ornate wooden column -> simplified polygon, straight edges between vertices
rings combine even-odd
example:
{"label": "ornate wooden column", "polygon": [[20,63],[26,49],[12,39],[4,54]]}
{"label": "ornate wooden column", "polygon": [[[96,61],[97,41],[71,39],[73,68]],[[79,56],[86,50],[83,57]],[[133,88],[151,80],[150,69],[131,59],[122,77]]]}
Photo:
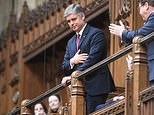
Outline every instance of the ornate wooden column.
{"label": "ornate wooden column", "polygon": [[83,82],[82,80],[79,80],[76,78],[77,76],[80,72],[81,71],[76,71],[72,73],[71,78],[72,76],[71,83],[71,115],[85,115],[85,105],[84,96],[84,92],[83,87],[84,89]]}
{"label": "ornate wooden column", "polygon": [[21,110],[20,115],[32,115],[31,109],[26,107],[26,105],[29,101],[30,100],[25,100],[21,102]]}
{"label": "ornate wooden column", "polygon": [[67,103],[65,103],[65,105],[63,109],[64,113],[64,115],[69,115],[69,107]]}
{"label": "ornate wooden column", "polygon": [[128,70],[127,73],[125,83],[125,115],[132,115],[133,114],[132,111],[132,92],[133,86],[132,82],[133,74],[133,68],[132,70]]}
{"label": "ornate wooden column", "polygon": [[142,37],[140,36],[138,36],[133,39],[134,48],[133,46],[134,60],[134,70],[133,85],[133,108],[132,106],[133,110],[133,115],[139,115],[139,95],[140,91],[147,87],[148,80],[147,73],[147,60],[145,47],[143,45],[139,44],[140,39],[142,39]]}

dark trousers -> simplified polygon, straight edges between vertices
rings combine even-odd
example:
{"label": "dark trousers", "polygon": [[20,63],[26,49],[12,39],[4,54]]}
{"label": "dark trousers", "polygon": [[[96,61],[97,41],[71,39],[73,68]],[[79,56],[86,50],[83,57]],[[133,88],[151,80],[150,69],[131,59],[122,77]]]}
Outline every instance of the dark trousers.
{"label": "dark trousers", "polygon": [[154,85],[154,80],[151,80],[149,84],[149,86],[150,86]]}
{"label": "dark trousers", "polygon": [[152,83],[154,80],[154,58],[153,60],[149,60],[148,63],[148,68],[149,76],[148,74],[149,78],[149,81]]}
{"label": "dark trousers", "polygon": [[96,107],[101,104],[104,104],[105,103],[108,96],[108,93],[105,93],[105,94],[93,96],[91,96],[87,94],[86,95],[86,115],[88,115],[93,112],[94,112]]}

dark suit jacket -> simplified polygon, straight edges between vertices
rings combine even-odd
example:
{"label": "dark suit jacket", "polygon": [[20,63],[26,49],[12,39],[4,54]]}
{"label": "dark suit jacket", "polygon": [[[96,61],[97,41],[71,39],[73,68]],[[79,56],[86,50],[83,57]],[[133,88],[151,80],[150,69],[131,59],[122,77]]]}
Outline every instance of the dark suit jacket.
{"label": "dark suit jacket", "polygon": [[[154,32],[154,12],[152,13],[151,14],[146,21],[143,27],[142,27],[137,30],[132,31],[126,30],[123,31],[122,35],[122,39],[125,43],[129,43],[133,41],[131,40],[136,36],[140,35],[145,36],[153,32]],[[145,45],[147,45],[147,53],[148,61],[151,62],[149,61],[154,61],[154,38],[153,40],[149,42]],[[154,65],[149,63],[149,65],[148,63],[150,69],[149,78],[150,82],[152,80],[154,80]]]}
{"label": "dark suit jacket", "polygon": [[[106,58],[107,56],[107,41],[102,31],[87,24],[87,25],[84,30],[79,43],[79,49],[82,51],[79,53],[88,53],[88,58],[83,64],[79,64],[74,66],[73,69],[71,69],[70,64],[70,59],[74,56],[77,51],[76,46],[76,35],[75,35],[69,40],[67,45],[63,63],[61,67],[62,70],[65,75],[70,75],[73,71],[78,70],[82,71],[85,70],[98,62]],[[111,75],[109,69],[107,65],[104,66],[88,75],[86,77],[84,81],[85,88],[85,92],[89,94],[90,95],[99,95],[105,93],[112,92],[110,91],[115,91],[115,86]]]}

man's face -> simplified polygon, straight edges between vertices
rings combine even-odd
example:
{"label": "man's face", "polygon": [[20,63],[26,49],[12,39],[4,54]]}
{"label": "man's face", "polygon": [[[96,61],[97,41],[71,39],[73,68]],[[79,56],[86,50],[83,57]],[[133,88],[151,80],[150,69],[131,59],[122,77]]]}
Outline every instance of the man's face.
{"label": "man's face", "polygon": [[69,26],[73,31],[78,32],[80,31],[83,26],[84,26],[85,22],[84,19],[85,21],[85,16],[83,15],[72,14],[74,13],[71,14],[67,16],[66,17],[66,21],[67,21]]}
{"label": "man's face", "polygon": [[142,16],[143,20],[146,20],[147,19],[149,15],[148,16],[149,13],[148,8],[149,10],[149,5],[146,1],[145,3],[140,4],[142,3],[140,3],[138,8],[139,10],[140,15]]}

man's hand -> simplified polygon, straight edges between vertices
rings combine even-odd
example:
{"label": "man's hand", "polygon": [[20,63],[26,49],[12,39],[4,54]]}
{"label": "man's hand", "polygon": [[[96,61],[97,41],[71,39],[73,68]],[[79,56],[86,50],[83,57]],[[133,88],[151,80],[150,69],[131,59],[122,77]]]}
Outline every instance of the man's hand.
{"label": "man's hand", "polygon": [[79,54],[80,50],[81,49],[79,49],[76,54],[75,54],[73,58],[70,59],[70,62],[72,65],[82,63],[88,58],[88,54],[86,53]]}
{"label": "man's hand", "polygon": [[68,77],[64,77],[61,82],[62,85],[63,83],[63,86],[66,86],[66,82],[71,79],[71,76],[66,76]]}
{"label": "man's hand", "polygon": [[[125,30],[126,29],[123,23],[121,22],[123,21],[119,21],[120,25],[112,24],[111,23],[109,27],[110,33],[111,33],[119,37],[121,37],[123,30]],[[127,28],[128,28],[128,27],[127,26]]]}

